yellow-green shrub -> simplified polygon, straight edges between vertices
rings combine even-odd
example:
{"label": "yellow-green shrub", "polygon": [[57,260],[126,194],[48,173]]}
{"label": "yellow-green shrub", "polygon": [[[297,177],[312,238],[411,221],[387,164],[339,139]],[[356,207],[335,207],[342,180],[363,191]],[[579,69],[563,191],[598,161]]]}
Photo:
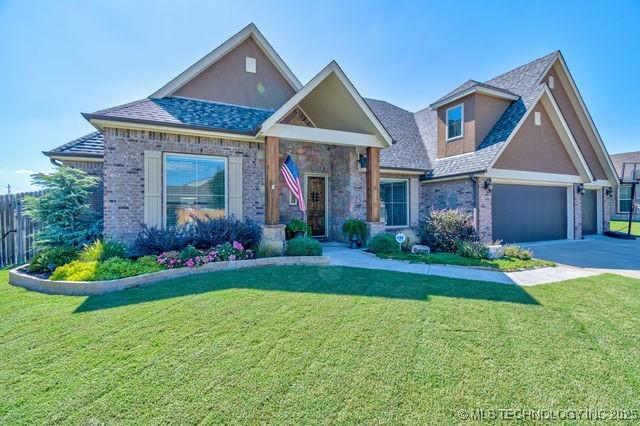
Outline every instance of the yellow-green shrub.
{"label": "yellow-green shrub", "polygon": [[57,267],[50,277],[51,280],[74,281],[90,281],[95,280],[96,272],[98,265],[97,261],[84,262],[80,261],[73,261],[64,265]]}

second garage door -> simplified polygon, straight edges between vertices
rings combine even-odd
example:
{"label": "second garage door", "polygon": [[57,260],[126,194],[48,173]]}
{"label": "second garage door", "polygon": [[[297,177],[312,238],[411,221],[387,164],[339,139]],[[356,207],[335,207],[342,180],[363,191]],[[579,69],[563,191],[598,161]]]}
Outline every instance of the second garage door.
{"label": "second garage door", "polygon": [[505,242],[528,242],[561,239],[567,238],[567,189],[564,187],[494,184],[492,194],[492,211],[493,239]]}

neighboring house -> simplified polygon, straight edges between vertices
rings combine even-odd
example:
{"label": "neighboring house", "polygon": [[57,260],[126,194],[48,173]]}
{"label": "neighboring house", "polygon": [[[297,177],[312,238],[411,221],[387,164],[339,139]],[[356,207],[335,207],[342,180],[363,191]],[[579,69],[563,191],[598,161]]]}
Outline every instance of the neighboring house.
{"label": "neighboring house", "polygon": [[132,242],[142,223],[160,226],[173,225],[193,213],[247,217],[265,224],[266,239],[282,239],[282,224],[302,215],[278,171],[286,154],[291,153],[301,172],[313,235],[339,241],[341,222],[350,217],[367,219],[372,233],[413,228],[434,208],[463,208],[473,214],[478,230],[485,240],[524,241],[580,237],[608,229],[610,207],[606,189],[617,185],[616,172],[560,52],[555,52],[484,83],[470,80],[432,104],[429,108],[413,113],[383,101],[363,98],[334,61],[303,86],[252,23],[149,97],[131,103],[83,115],[98,131],[44,153],[52,159],[102,176],[105,237]]}
{"label": "neighboring house", "polygon": [[[611,218],[617,220],[629,220],[630,208],[632,204],[632,188],[630,184],[621,184],[615,191],[615,196],[611,208]],[[640,151],[632,152],[616,154],[611,155],[611,158],[618,174],[622,179],[623,166],[626,162],[628,171],[625,173],[629,179],[629,171],[635,164],[639,173],[640,171]],[[635,201],[635,206],[640,205],[640,185],[636,186]],[[640,221],[640,211],[636,208],[632,219]]]}

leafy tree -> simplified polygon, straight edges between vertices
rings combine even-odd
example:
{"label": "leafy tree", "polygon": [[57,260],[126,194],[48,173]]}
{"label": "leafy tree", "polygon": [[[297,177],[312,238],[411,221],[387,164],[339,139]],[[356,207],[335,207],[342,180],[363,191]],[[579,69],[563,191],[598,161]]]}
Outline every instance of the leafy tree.
{"label": "leafy tree", "polygon": [[43,195],[39,197],[25,197],[24,202],[26,214],[41,225],[41,229],[36,235],[36,244],[40,247],[70,246],[79,247],[100,237],[102,230],[102,221],[99,213],[93,210],[89,200],[92,191],[100,183],[97,177],[90,176],[81,170],[62,165],[56,172],[49,174],[39,173],[32,176],[32,182],[43,189]]}

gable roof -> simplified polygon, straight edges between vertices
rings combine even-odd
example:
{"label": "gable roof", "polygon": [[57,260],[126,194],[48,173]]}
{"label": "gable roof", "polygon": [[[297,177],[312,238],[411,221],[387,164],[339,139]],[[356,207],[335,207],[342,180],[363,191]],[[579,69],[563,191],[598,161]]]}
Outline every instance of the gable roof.
{"label": "gable roof", "polygon": [[435,102],[430,105],[430,108],[434,109],[449,103],[473,93],[483,93],[492,96],[512,100],[517,100],[519,96],[506,89],[473,80],[469,80]]}
{"label": "gable roof", "polygon": [[382,140],[379,145],[383,147],[389,146],[393,144],[393,139],[387,130],[362,97],[335,61],[331,61],[328,65],[315,76],[299,91],[267,119],[263,123],[259,134],[268,134],[271,129],[277,126],[287,126],[278,123],[303,101],[317,87],[331,76],[334,75],[338,80],[340,84],[348,93],[375,128]]}
{"label": "gable roof", "polygon": [[99,158],[103,157],[104,145],[103,136],[101,132],[96,131],[71,141],[49,151],[43,151],[43,154],[49,157],[76,157]]}
{"label": "gable roof", "polygon": [[624,163],[640,163],[640,151],[633,152],[629,152],[616,154],[611,155],[610,157],[619,176],[623,175],[622,174],[622,167]]}
{"label": "gable roof", "polygon": [[303,86],[290,69],[254,24],[252,22],[244,28],[172,80],[151,95],[150,98],[161,98],[171,96],[180,88],[193,79],[214,63],[220,59],[247,39],[252,38],[289,84],[296,92]]}
{"label": "gable roof", "polygon": [[174,97],[156,99],[145,99],[88,114],[82,115],[89,120],[100,119],[108,120],[113,119],[128,122],[146,124],[154,124],[174,127],[227,132],[250,135],[255,135],[263,121],[272,115],[273,111],[256,108],[225,104],[208,101]]}

